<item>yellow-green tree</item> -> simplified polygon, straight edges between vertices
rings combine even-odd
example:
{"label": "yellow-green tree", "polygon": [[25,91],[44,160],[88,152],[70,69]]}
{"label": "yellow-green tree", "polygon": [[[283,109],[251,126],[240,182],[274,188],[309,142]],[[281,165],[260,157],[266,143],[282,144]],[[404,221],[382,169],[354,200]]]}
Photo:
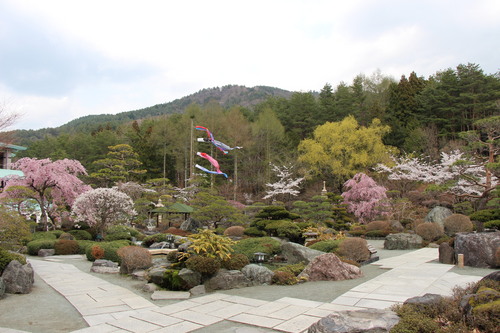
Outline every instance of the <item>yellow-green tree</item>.
{"label": "yellow-green tree", "polygon": [[395,148],[384,145],[382,141],[383,136],[389,132],[390,128],[381,124],[380,120],[374,119],[368,127],[360,126],[353,116],[349,116],[338,122],[328,122],[316,128],[311,139],[306,139],[300,142],[299,147],[299,160],[307,165],[313,175],[328,177],[332,177],[338,182],[337,185],[342,185],[344,181],[350,178],[357,173],[365,171],[371,167],[390,160],[390,154],[395,152]]}

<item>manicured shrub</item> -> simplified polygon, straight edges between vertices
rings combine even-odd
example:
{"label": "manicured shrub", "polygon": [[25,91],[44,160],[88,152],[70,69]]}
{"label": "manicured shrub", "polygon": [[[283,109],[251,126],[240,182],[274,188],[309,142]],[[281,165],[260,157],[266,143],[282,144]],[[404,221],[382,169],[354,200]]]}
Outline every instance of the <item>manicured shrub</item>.
{"label": "manicured shrub", "polygon": [[271,236],[275,236],[284,238],[288,238],[291,241],[296,241],[302,238],[302,233],[301,229],[298,224],[288,220],[277,220],[275,221],[271,221],[267,223],[264,229]]}
{"label": "manicured shrub", "polygon": [[36,232],[32,235],[32,239],[33,241],[41,239],[53,239],[53,240],[57,239],[57,237],[54,233],[48,232]]}
{"label": "manicured shrub", "polygon": [[425,241],[431,242],[436,240],[443,236],[444,234],[443,230],[438,224],[430,222],[426,222],[418,225],[415,230],[418,235],[422,237]]}
{"label": "manicured shrub", "polygon": [[282,285],[292,285],[297,284],[298,281],[296,276],[293,274],[289,272],[283,271],[275,271],[271,281],[272,281],[273,284]]}
{"label": "manicured shrub", "polygon": [[109,233],[104,237],[104,241],[109,242],[119,240],[131,240],[132,238],[131,234],[128,232],[124,231],[120,231],[118,232]]}
{"label": "manicured shrub", "polygon": [[391,329],[390,333],[436,333],[439,329],[439,325],[431,318],[415,310],[410,307],[404,309],[404,313],[402,310],[396,311],[396,312],[401,318],[399,322]]}
{"label": "manicured shrub", "polygon": [[65,233],[63,232],[59,235],[58,239],[63,240],[73,240],[75,239],[74,236],[69,233]]}
{"label": "manicured shrub", "polygon": [[124,274],[129,274],[139,269],[144,269],[149,268],[152,264],[152,257],[150,253],[147,249],[137,246],[128,246],[122,247],[117,250],[117,253],[121,260],[120,272]]}
{"label": "manicured shrub", "polygon": [[277,272],[287,272],[293,274],[294,276],[298,276],[305,268],[307,266],[303,263],[299,263],[295,264],[292,264],[280,267],[280,268],[274,270],[275,274]]}
{"label": "manicured shrub", "polygon": [[76,240],[64,239],[58,239],[54,244],[55,254],[57,255],[61,255],[78,254],[79,252],[79,246],[77,241]]}
{"label": "manicured shrub", "polygon": [[56,238],[60,238],[61,235],[65,233],[64,231],[60,230],[52,230],[47,233],[50,233],[56,236]]}
{"label": "manicured shrub", "polygon": [[356,237],[365,235],[366,233],[366,225],[352,225],[348,233],[352,236]]}
{"label": "manicured shrub", "polygon": [[242,254],[232,254],[229,259],[226,259],[222,261],[222,267],[229,270],[240,270],[244,267],[250,263],[250,262],[246,255]]}
{"label": "manicured shrub", "polygon": [[357,262],[361,262],[370,259],[370,252],[368,249],[368,245],[367,241],[361,238],[355,237],[350,237],[346,238],[341,242],[337,251],[339,255],[343,256],[343,257]]}
{"label": "manicured shrub", "polygon": [[29,223],[21,216],[18,213],[11,210],[7,210],[0,206],[0,247],[10,250],[18,250],[28,243],[29,241],[33,240],[31,235]]}
{"label": "manicured shrub", "polygon": [[221,262],[215,258],[198,255],[192,255],[186,260],[185,264],[187,268],[200,273],[207,276],[215,274],[219,270],[221,266]]}
{"label": "manicured shrub", "polygon": [[260,237],[256,238],[249,238],[240,240],[236,242],[233,246],[233,253],[240,253],[246,255],[251,262],[254,258],[254,253],[261,252],[266,253],[270,256],[274,254],[278,254],[281,250],[281,243],[277,240],[270,237]]}
{"label": "manicured shrub", "polygon": [[152,244],[160,242],[163,242],[167,240],[167,234],[159,233],[157,234],[156,234],[148,236],[145,237],[142,242],[142,246],[147,248],[151,246]]}
{"label": "manicured shrub", "polygon": [[266,235],[266,232],[257,228],[258,227],[249,227],[244,230],[244,235],[246,235],[252,237],[262,237]]}
{"label": "manicured shrub", "polygon": [[16,260],[20,262],[22,265],[26,264],[26,259],[23,255],[16,253],[10,252],[2,248],[0,248],[0,276],[3,272],[3,271],[11,261]]}
{"label": "manicured shrub", "polygon": [[35,240],[28,243],[27,246],[28,250],[28,254],[37,256],[40,249],[53,249],[55,244],[57,240],[55,239],[45,239],[41,239]]}
{"label": "manicured shrub", "polygon": [[320,251],[327,252],[327,253],[331,252],[335,252],[338,248],[341,242],[341,240],[335,240],[331,239],[333,240],[326,240],[317,242],[308,247],[309,248]]}
{"label": "manicured shrub", "polygon": [[488,229],[494,229],[499,230],[500,228],[500,220],[492,220],[485,223],[484,222],[484,227]]}
{"label": "manicured shrub", "polygon": [[453,236],[457,233],[464,232],[469,232],[473,231],[473,224],[468,216],[461,214],[453,214],[449,216],[444,220],[444,230],[447,235]]}
{"label": "manicured shrub", "polygon": [[95,242],[90,240],[77,240],[78,246],[79,244],[79,249],[78,254],[86,254],[87,249],[95,244]]}
{"label": "manicured shrub", "polygon": [[70,230],[68,233],[72,235],[77,240],[92,240],[92,236],[88,231],[84,230]]}
{"label": "manicured shrub", "polygon": [[390,229],[391,225],[389,221],[384,221],[380,220],[382,221],[375,221],[369,222],[366,226],[366,231],[383,230]]}
{"label": "manicured shrub", "polygon": [[173,227],[169,227],[165,232],[166,234],[170,234],[179,236],[186,237],[190,235],[191,233],[187,231],[177,228]]}
{"label": "manicured shrub", "polygon": [[[117,252],[119,248],[130,245],[130,242],[121,240],[122,241],[104,242],[100,242],[99,245],[104,251],[104,256],[100,259],[104,259],[116,262],[120,264],[122,259],[118,256]],[[95,261],[96,259],[92,254],[92,247],[88,248],[86,254],[88,260],[91,261]]]}
{"label": "manicured shrub", "polygon": [[225,229],[224,234],[225,236],[232,237],[243,237],[245,229],[243,226],[232,226]]}

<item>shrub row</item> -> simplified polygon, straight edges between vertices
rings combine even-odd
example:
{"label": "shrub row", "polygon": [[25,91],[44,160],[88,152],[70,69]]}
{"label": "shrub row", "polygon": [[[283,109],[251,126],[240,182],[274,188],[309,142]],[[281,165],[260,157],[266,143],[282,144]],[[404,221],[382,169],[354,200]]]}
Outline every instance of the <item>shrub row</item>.
{"label": "shrub row", "polygon": [[0,276],[3,272],[3,271],[11,261],[16,260],[20,262],[22,264],[26,264],[26,259],[23,255],[16,253],[10,252],[2,248],[0,248]]}

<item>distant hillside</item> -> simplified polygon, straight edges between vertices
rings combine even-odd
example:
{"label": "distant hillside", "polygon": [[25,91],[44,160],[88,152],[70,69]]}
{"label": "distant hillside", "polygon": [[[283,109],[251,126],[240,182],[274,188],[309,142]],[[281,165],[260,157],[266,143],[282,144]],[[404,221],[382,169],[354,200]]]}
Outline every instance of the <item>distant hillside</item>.
{"label": "distant hillside", "polygon": [[90,132],[100,127],[115,127],[127,122],[162,115],[169,114],[182,113],[186,107],[193,103],[198,104],[202,106],[212,100],[219,102],[225,109],[235,105],[240,105],[246,107],[250,107],[260,103],[269,97],[280,97],[289,98],[292,94],[292,92],[277,88],[264,86],[258,86],[250,88],[244,86],[234,85],[227,85],[227,86],[203,89],[195,93],[171,102],[156,105],[142,109],[131,111],[122,112],[114,115],[110,114],[92,115],[81,117],[71,121],[66,124],[56,128],[48,128],[37,130],[22,130],[16,131],[16,136],[20,145],[43,137],[48,134],[55,135],[66,132]]}

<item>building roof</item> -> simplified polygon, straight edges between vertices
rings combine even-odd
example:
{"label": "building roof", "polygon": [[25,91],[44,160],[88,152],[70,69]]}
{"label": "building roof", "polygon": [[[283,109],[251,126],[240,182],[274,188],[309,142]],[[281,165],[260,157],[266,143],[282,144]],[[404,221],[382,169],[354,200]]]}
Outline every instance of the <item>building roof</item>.
{"label": "building roof", "polygon": [[2,148],[2,147],[17,151],[25,150],[28,148],[26,147],[11,144],[1,143],[0,141],[0,148]]}
{"label": "building roof", "polygon": [[24,177],[24,173],[22,171],[18,170],[4,169],[0,169],[0,178],[2,178],[8,176],[15,176]]}

